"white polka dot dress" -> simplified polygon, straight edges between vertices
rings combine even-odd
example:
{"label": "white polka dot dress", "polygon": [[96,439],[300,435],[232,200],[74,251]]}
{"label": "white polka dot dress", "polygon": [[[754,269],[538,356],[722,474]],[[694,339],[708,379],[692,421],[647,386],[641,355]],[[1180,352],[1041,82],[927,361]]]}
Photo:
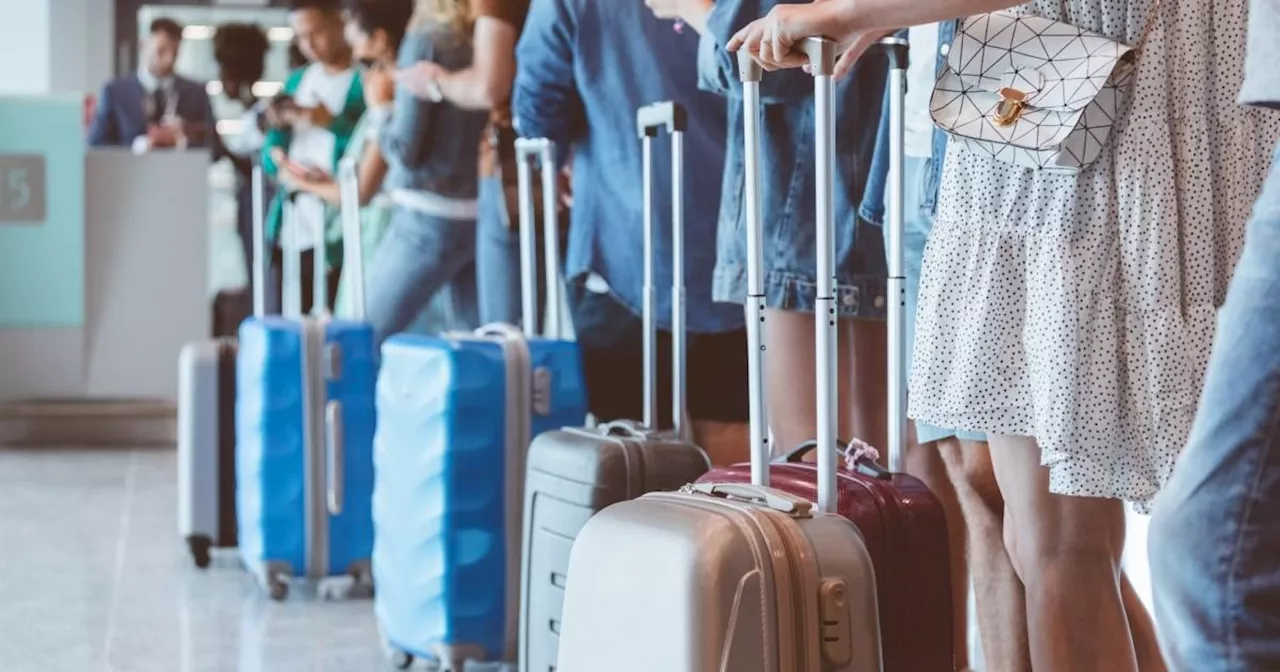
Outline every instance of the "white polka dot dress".
{"label": "white polka dot dress", "polygon": [[[1280,135],[1280,116],[1236,105],[1242,78],[1248,0],[1165,0],[1140,59],[1129,114],[1115,127],[1108,150],[1091,166],[1075,176],[1028,170],[982,157],[953,144],[946,161],[938,216],[924,256],[910,392],[911,417],[941,426],[1036,438],[1051,474],[1051,490],[1060,494],[1128,499],[1142,509],[1165,483],[1190,431],[1213,338],[1216,309],[1223,299],[1244,235],[1244,228]],[[1136,45],[1155,0],[1068,0],[1068,13],[1075,24]],[[1040,0],[1018,10],[1060,18],[1059,0]]]}

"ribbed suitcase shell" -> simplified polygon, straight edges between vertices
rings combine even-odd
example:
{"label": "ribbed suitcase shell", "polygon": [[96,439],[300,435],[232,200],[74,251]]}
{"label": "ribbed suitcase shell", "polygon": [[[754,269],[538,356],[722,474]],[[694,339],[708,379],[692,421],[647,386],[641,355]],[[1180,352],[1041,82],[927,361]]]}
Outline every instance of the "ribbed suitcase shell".
{"label": "ribbed suitcase shell", "polygon": [[813,512],[810,518],[797,518],[766,506],[700,494],[654,493],[604,509],[585,525],[569,558],[572,581],[565,597],[563,640],[556,672],[873,672],[880,669],[875,587],[871,562],[858,531],[842,516]]}
{"label": "ribbed suitcase shell", "polygon": [[[373,489],[372,447],[375,423],[374,393],[378,366],[372,329],[368,324],[334,320],[317,324],[310,318],[302,321],[277,317],[247,319],[240,329],[237,369],[237,500],[240,552],[246,566],[260,573],[284,571],[297,577],[317,578],[367,572],[373,544],[371,501]],[[307,482],[305,464],[323,450],[323,440],[307,445],[303,425],[324,414],[327,402],[340,402],[343,428],[345,497],[339,515],[328,514],[324,487]],[[325,396],[308,409],[304,403],[304,357],[324,358],[324,353],[309,353],[303,342],[306,328],[322,328],[325,348],[335,348],[340,353],[336,368],[324,383]],[[307,519],[310,511],[324,520],[322,536],[309,535]],[[311,367],[322,373],[327,365]]]}
{"label": "ribbed suitcase shell", "polygon": [[542,434],[533,443],[529,451],[525,494],[520,627],[520,669],[525,672],[554,672],[556,668],[565,588],[568,578],[570,549],[583,526],[594,514],[615,503],[630,500],[649,492],[679,489],[711,468],[705,453],[695,445],[677,439],[669,432],[651,432],[636,422],[619,421],[594,429],[566,429]]}
{"label": "ribbed suitcase shell", "polygon": [[[516,653],[520,535],[522,521],[525,445],[508,446],[508,374],[514,349],[470,335],[444,338],[398,335],[383,346],[383,366],[378,385],[379,425],[376,440],[377,485],[374,493],[376,614],[390,646],[416,657],[512,661]],[[527,341],[528,361],[513,362],[532,371],[534,398],[521,394],[522,403],[532,410],[531,434],[583,423],[587,412],[580,359],[576,343],[535,337]]]}
{"label": "ribbed suitcase shell", "polygon": [[[838,474],[838,512],[859,527],[875,567],[885,672],[948,672],[953,669],[953,640],[948,537],[942,505],[924,483],[910,475],[896,474],[886,480],[841,468]],[[784,463],[770,465],[770,485],[799,497],[817,500],[817,473],[814,464]],[[752,476],[749,463],[711,471],[699,480],[709,483],[749,483]]]}

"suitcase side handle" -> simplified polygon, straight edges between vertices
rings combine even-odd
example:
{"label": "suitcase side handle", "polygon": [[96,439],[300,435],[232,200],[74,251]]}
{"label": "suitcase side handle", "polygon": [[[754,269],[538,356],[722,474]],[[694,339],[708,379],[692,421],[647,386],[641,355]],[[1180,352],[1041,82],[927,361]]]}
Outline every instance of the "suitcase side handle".
{"label": "suitcase side handle", "polygon": [[691,486],[693,491],[705,495],[722,498],[741,500],[765,506],[771,509],[799,518],[809,517],[814,504],[806,499],[779,490],[747,484],[715,483],[698,483]]}
{"label": "suitcase side handle", "polygon": [[330,514],[335,516],[342,513],[344,502],[344,453],[344,427],[341,402],[334,400],[326,405],[325,416],[327,507]]}

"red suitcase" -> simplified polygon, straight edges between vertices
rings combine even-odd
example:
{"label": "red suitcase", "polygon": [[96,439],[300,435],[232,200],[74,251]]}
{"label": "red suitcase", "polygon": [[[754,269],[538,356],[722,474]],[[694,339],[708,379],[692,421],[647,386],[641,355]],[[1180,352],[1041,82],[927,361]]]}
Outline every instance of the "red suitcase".
{"label": "red suitcase", "polygon": [[[891,297],[889,315],[890,464],[894,471],[886,471],[865,456],[852,461],[854,467],[838,469],[834,483],[821,484],[815,465],[800,460],[819,446],[812,441],[770,465],[765,484],[822,504],[825,492],[835,491],[837,511],[858,526],[875,566],[884,672],[946,672],[954,669],[951,591],[947,528],[941,504],[922,481],[900,472],[906,437],[905,332],[903,256],[902,247],[903,213],[902,209],[903,101],[907,46],[902,39],[886,39],[883,44],[890,63],[891,151],[888,238],[890,247],[888,288]],[[752,482],[751,464],[741,464],[708,472],[699,482]],[[818,313],[834,307],[822,304],[831,300],[831,261],[819,258]],[[819,379],[818,399],[835,413],[835,373]],[[748,217],[759,217],[758,167],[748,178],[747,203]],[[749,320],[763,320],[763,288],[752,285]],[[830,447],[820,453],[824,459],[836,459],[836,440],[822,436]],[[754,375],[763,368],[757,342],[750,364]],[[833,216],[831,202],[819,199],[819,216]],[[748,240],[749,255],[759,254],[759,240]],[[833,423],[819,422],[819,433],[829,433]],[[753,405],[752,414],[762,418],[764,410]],[[762,437],[753,437],[755,446],[766,445]],[[759,155],[748,147],[748,160]]]}

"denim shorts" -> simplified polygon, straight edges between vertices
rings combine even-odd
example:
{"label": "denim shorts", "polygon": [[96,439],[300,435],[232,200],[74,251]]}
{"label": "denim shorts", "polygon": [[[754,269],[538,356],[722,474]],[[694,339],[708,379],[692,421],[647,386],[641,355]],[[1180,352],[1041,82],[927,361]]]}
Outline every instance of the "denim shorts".
{"label": "denim shorts", "polygon": [[[768,308],[813,313],[816,299],[816,251],[814,242],[815,230],[812,222],[800,222],[793,218],[775,220],[765,219],[764,228],[765,297]],[[837,273],[837,305],[841,317],[883,320],[886,312],[885,279],[887,275],[881,229],[853,217],[837,225],[836,247]],[[718,252],[712,295],[717,302],[745,303],[747,292],[745,220],[731,221],[722,218],[718,230]]]}
{"label": "denim shorts", "polygon": [[[924,251],[933,225],[933,219],[923,206],[926,200],[924,191],[929,188],[928,179],[929,159],[908,157],[904,163],[904,269],[906,280],[906,322],[907,360],[909,366],[914,348],[917,303]],[[964,441],[986,441],[986,434],[944,428],[916,421],[917,443],[926,444],[954,437]],[[885,240],[885,253],[889,252]]]}

